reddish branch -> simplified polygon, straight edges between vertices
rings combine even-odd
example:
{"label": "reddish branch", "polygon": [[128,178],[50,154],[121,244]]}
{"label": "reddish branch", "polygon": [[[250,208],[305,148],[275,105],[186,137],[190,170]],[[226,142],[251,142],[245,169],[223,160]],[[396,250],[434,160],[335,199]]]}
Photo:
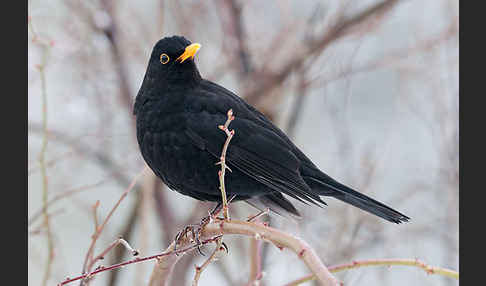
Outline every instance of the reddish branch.
{"label": "reddish branch", "polygon": [[97,240],[101,234],[104,228],[115,211],[120,204],[128,194],[132,190],[136,183],[138,179],[145,171],[146,166],[133,180],[129,186],[124,192],[113,208],[111,209],[109,213],[100,226],[96,226],[95,232],[92,236],[92,241],[86,254],[85,260],[83,266],[83,273],[90,272],[92,267],[101,256],[97,256],[94,260],[93,257],[94,249],[96,245]]}
{"label": "reddish branch", "polygon": [[[106,267],[102,266],[99,266],[94,270],[88,273],[77,276],[73,278],[67,278],[63,281],[58,284],[58,286],[64,285],[83,279],[89,279],[98,274],[103,272],[120,268],[127,265],[155,259],[159,260],[166,256],[174,255],[184,253],[197,248],[197,245],[192,245],[185,248],[175,251],[171,250],[155,255],[140,258],[136,258],[131,260],[115,264]],[[201,241],[201,244],[206,244],[212,242],[219,237],[215,237],[207,240]]]}
{"label": "reddish branch", "polygon": [[[201,238],[205,239],[217,237],[223,235],[228,235],[233,234],[246,236],[271,243],[281,250],[288,249],[294,252],[308,267],[316,276],[321,285],[339,285],[337,280],[328,270],[311,247],[304,241],[294,236],[259,223],[233,220],[227,221],[223,219],[215,219],[206,225],[201,232]],[[172,271],[180,256],[166,256],[158,260],[154,268],[149,285],[166,285]],[[169,250],[173,249],[174,242],[169,248]],[[179,242],[184,246],[184,242]]]}
{"label": "reddish branch", "polygon": [[224,245],[222,241],[222,237],[219,237],[216,241],[216,246],[215,248],[207,260],[200,266],[196,266],[195,268],[196,270],[194,278],[192,284],[192,286],[197,286],[201,275],[204,270],[208,267],[210,263],[216,260],[216,255],[219,251],[228,250],[222,245]]}

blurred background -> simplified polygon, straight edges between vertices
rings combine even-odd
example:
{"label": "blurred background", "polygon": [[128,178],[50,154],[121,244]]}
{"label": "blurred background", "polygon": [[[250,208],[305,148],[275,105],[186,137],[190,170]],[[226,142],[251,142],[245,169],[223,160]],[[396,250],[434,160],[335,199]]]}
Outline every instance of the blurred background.
{"label": "blurred background", "polygon": [[[30,0],[28,10],[29,39],[28,50],[28,255],[29,285],[55,285],[64,279],[81,273],[95,227],[94,208],[101,223],[137,175],[143,172],[136,185],[116,210],[97,241],[95,254],[121,236],[144,256],[161,253],[184,225],[198,222],[215,204],[198,202],[168,189],[145,165],[136,142],[132,105],[142,81],[152,47],[161,37],[179,34],[203,45],[196,58],[201,75],[235,92],[268,116],[327,174],[389,205],[412,218],[410,223],[394,225],[328,197],[326,208],[308,207],[293,200],[305,218],[297,222],[277,216],[266,217],[272,226],[297,235],[312,245],[327,266],[363,259],[398,258],[420,259],[431,265],[458,270],[458,156],[458,1],[359,1],[246,1],[238,0],[190,1]],[[458,281],[427,273],[417,268],[395,266],[359,268],[335,274],[346,285],[458,285]],[[245,285],[250,279],[250,238],[230,236],[224,238],[230,253],[209,266],[202,276],[199,285]],[[304,264],[291,253],[266,244],[263,250],[263,277],[260,285],[282,285],[309,273]],[[147,285],[154,262],[148,261],[98,275],[90,285]],[[171,285],[190,285],[196,265],[207,259],[192,251],[176,265]],[[236,203],[231,206],[232,217],[244,219],[258,211],[244,203]],[[119,247],[101,262],[105,266],[131,258],[130,253]],[[45,280],[48,264],[49,278]]]}

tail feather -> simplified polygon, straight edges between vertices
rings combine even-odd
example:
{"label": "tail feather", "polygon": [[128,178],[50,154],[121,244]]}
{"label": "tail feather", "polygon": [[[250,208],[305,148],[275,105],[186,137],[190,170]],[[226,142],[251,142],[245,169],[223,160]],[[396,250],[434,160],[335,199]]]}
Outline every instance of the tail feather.
{"label": "tail feather", "polygon": [[305,176],[304,179],[313,190],[319,190],[319,195],[330,196],[352,205],[386,220],[395,223],[407,222],[411,218],[389,207],[382,203],[354,190],[338,182],[327,176],[321,178],[309,177]]}

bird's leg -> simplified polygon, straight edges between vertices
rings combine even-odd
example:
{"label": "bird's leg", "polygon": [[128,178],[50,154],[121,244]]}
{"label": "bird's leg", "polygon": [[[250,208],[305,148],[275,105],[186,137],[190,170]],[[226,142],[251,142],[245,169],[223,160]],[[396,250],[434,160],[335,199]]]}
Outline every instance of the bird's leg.
{"label": "bird's leg", "polygon": [[208,216],[202,218],[201,220],[201,224],[206,224],[213,219],[219,214],[222,209],[222,202],[218,202],[214,208],[209,213],[208,211]]}
{"label": "bird's leg", "polygon": [[[207,221],[205,220],[209,220],[206,224],[210,221],[216,219],[218,214],[220,213],[223,208],[223,204],[222,202],[218,202],[214,209],[210,212],[209,211],[209,216],[205,217],[201,220],[201,223]],[[228,204],[232,202],[235,198],[236,196],[234,193],[232,196],[231,194],[228,200]],[[219,219],[223,219],[225,218],[221,218]]]}
{"label": "bird's leg", "polygon": [[177,247],[180,242],[185,235],[187,238],[187,235],[190,231],[192,235],[192,236],[191,240],[195,240],[195,236],[194,233],[195,233],[194,229],[196,225],[186,225],[182,230],[178,232],[174,240],[175,244],[174,247],[174,251],[177,256]]}
{"label": "bird's leg", "polygon": [[[202,252],[199,247],[200,246],[200,242],[199,238],[204,227],[209,223],[215,219],[225,219],[223,218],[218,218],[217,216],[221,211],[223,208],[223,204],[222,202],[218,202],[214,209],[210,211],[208,216],[202,218],[197,228],[196,232],[194,234],[194,238],[196,242],[198,245],[198,250],[202,255]],[[228,200],[228,204],[237,196],[233,194],[233,195],[230,196]]]}

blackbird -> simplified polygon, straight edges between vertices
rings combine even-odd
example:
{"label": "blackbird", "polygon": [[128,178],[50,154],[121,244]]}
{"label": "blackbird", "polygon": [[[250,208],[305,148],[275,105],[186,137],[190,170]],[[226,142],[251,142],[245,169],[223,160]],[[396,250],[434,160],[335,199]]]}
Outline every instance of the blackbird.
{"label": "blackbird", "polygon": [[222,148],[227,137],[218,127],[226,122],[228,110],[232,109],[235,117],[230,126],[235,132],[227,150],[226,163],[231,170],[226,177],[226,188],[228,197],[232,196],[234,201],[243,200],[260,209],[267,208],[278,214],[300,216],[297,210],[285,195],[305,203],[311,203],[320,206],[326,205],[321,196],[333,197],[394,223],[408,221],[409,217],[373,199],[338,182],[318,169],[306,155],[294,145],[288,137],[265,116],[234,93],[217,84],[202,78],[194,61],[194,57],[201,45],[197,43],[192,43],[183,36],[164,37],[156,43],[152,51],[144,78],[134,104],[134,112],[136,119],[137,139],[143,158],[156,175],[171,189],[201,201],[221,201],[218,173],[221,167],[216,164],[220,159]]}

